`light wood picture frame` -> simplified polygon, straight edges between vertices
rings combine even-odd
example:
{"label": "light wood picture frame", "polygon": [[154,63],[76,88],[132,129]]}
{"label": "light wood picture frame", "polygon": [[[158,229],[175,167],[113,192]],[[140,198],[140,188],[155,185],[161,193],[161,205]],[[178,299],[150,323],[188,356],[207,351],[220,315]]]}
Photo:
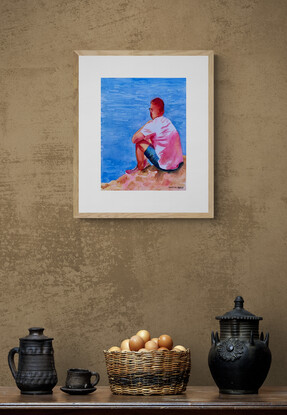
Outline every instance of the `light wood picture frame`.
{"label": "light wood picture frame", "polygon": [[75,218],[214,218],[214,51],[74,51],[75,70],[74,79],[75,108],[74,113],[74,175],[73,210]]}

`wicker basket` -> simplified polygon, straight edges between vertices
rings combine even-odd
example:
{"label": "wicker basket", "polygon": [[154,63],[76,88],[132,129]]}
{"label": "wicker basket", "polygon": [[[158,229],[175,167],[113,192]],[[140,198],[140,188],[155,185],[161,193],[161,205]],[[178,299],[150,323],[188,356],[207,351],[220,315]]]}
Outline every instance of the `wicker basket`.
{"label": "wicker basket", "polygon": [[154,395],[179,394],[186,390],[187,383],[188,383],[191,365],[190,350],[185,351],[161,351],[139,352],[112,352],[104,351],[105,358],[110,386],[112,393],[123,395]]}

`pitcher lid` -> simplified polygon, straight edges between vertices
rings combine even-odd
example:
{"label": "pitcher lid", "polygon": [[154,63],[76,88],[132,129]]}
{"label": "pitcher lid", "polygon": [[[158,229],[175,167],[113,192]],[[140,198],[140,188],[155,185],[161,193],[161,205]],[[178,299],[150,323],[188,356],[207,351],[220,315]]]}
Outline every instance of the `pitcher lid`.
{"label": "pitcher lid", "polygon": [[255,315],[249,312],[243,308],[244,299],[240,296],[237,296],[235,300],[234,301],[235,304],[234,309],[228,312],[221,316],[217,316],[216,319],[219,320],[229,320],[233,319],[242,320],[262,320],[263,318]]}
{"label": "pitcher lid", "polygon": [[38,341],[49,340],[53,340],[53,338],[48,337],[43,334],[44,328],[38,327],[31,327],[33,328],[29,328],[29,335],[26,336],[22,338],[19,339],[22,340],[29,340]]}

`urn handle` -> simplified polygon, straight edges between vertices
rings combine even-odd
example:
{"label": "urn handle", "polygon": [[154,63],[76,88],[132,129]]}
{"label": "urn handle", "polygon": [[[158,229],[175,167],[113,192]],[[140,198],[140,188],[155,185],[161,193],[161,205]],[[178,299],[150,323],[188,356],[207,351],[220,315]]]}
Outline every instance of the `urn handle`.
{"label": "urn handle", "polygon": [[14,378],[16,380],[17,372],[15,364],[14,357],[15,354],[20,352],[20,348],[18,347],[13,347],[9,352],[8,357],[8,361],[9,367],[11,371]]}

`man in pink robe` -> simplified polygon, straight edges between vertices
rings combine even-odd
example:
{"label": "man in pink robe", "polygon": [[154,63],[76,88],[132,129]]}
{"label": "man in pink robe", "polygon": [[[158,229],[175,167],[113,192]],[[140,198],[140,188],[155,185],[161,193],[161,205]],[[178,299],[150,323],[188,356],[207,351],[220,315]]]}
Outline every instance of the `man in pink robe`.
{"label": "man in pink robe", "polygon": [[160,170],[171,172],[177,170],[183,163],[183,157],[180,137],[176,129],[170,120],[164,116],[164,101],[160,98],[156,98],[151,101],[150,112],[151,120],[147,122],[144,126],[133,135],[132,141],[136,146],[136,150],[137,166],[131,170],[126,170],[126,173],[130,174],[140,170],[143,170],[149,166],[149,161]]}

